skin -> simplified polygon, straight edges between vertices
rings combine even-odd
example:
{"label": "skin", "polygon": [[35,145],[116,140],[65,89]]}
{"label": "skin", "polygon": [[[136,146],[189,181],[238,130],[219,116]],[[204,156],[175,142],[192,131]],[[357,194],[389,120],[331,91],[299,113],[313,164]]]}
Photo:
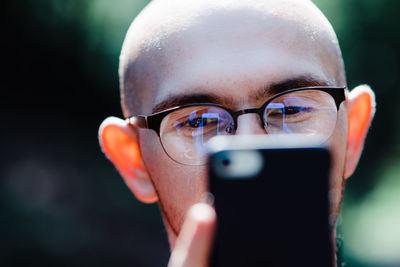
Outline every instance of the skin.
{"label": "skin", "polygon": [[[261,106],[270,95],[266,88],[286,82],[295,87],[319,85],[346,86],[343,62],[335,33],[323,14],[309,1],[280,0],[276,1],[217,1],[187,1],[153,1],[132,23],[123,46],[120,65],[121,98],[125,117],[140,114],[148,115],[172,104],[168,100],[183,96],[203,95],[210,96],[217,102],[235,110]],[[207,189],[207,166],[187,166],[176,163],[166,155],[155,132],[145,129],[134,129],[118,118],[107,118],[100,127],[99,136],[103,151],[118,169],[128,186],[139,200],[149,203],[158,201],[166,227],[172,251],[170,266],[206,266],[207,259],[215,225],[215,211],[206,204],[195,204],[201,202]],[[339,211],[345,180],[354,171],[361,153],[365,137],[374,113],[374,94],[368,86],[360,86],[350,93],[347,100],[340,106],[336,128],[327,144],[332,154],[331,185],[331,196],[334,221]],[[247,114],[239,117],[237,134],[266,134],[255,114]]]}

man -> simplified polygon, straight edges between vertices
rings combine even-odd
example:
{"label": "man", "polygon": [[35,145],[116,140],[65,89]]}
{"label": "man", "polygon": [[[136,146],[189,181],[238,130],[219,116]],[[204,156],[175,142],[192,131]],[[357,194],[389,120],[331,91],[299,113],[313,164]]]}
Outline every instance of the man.
{"label": "man", "polygon": [[[207,166],[183,162],[180,157],[184,156],[188,159],[198,156],[187,155],[187,147],[169,146],[183,140],[176,124],[168,123],[169,118],[164,111],[161,119],[152,126],[156,131],[147,129],[146,119],[134,115],[149,115],[177,106],[198,103],[216,103],[235,111],[262,106],[274,93],[296,88],[313,87],[347,87],[342,57],[336,36],[330,24],[319,10],[309,0],[220,0],[159,0],[151,2],[133,22],[124,41],[120,61],[120,71],[121,102],[125,119],[107,118],[100,127],[99,138],[103,151],[116,167],[128,186],[139,200],[146,203],[158,202],[167,231],[172,253],[169,266],[206,266],[210,249],[216,217],[214,210],[206,204],[200,204],[207,189]],[[366,134],[374,114],[374,94],[368,86],[359,86],[348,93],[347,98],[336,110],[334,120],[329,126],[332,130],[328,137],[327,144],[333,156],[331,175],[332,209],[338,214],[345,179],[352,174],[358,162]],[[269,133],[257,114],[250,113],[238,116],[234,131],[226,125],[224,134],[264,134]],[[164,133],[168,127],[176,134],[171,137]],[[198,123],[190,121],[190,129],[199,127]]]}

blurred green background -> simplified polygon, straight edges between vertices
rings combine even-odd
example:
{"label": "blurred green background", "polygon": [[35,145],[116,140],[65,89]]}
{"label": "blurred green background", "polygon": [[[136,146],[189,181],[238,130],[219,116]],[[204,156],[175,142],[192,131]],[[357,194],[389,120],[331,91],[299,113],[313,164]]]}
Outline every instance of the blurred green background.
{"label": "blurred green background", "polygon": [[[143,205],[133,197],[109,162],[102,155],[97,144],[97,129],[102,120],[109,115],[121,116],[119,102],[117,69],[119,53],[125,33],[130,23],[148,1],[130,0],[27,0],[23,1],[3,1],[1,11],[1,46],[2,59],[0,108],[1,112],[0,167],[0,266],[166,266],[169,250],[157,205]],[[400,266],[400,106],[399,73],[400,51],[400,2],[396,0],[314,0],[335,27],[340,42],[346,66],[349,88],[366,82],[375,90],[377,99],[377,113],[359,166],[354,176],[348,181],[343,209],[338,225],[339,232],[343,243],[341,249],[346,266]]]}

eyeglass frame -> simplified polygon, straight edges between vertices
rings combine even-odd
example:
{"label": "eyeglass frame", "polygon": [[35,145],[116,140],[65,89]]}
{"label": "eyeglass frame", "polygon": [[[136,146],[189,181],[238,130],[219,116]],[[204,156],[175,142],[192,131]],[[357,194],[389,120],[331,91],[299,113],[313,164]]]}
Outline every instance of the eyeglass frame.
{"label": "eyeglass frame", "polygon": [[312,87],[304,87],[286,90],[275,95],[266,100],[266,102],[258,108],[250,108],[234,111],[222,105],[214,103],[199,103],[187,104],[173,107],[150,115],[136,115],[126,118],[127,123],[134,127],[138,128],[142,128],[151,129],[155,131],[160,138],[160,128],[162,120],[168,115],[173,112],[180,109],[189,107],[198,106],[204,106],[217,107],[222,109],[228,112],[232,118],[234,123],[234,128],[236,132],[238,125],[237,120],[240,115],[249,114],[254,113],[259,115],[261,122],[263,121],[263,117],[265,109],[273,100],[283,95],[294,92],[303,91],[313,90],[322,91],[332,96],[335,102],[337,110],[338,111],[341,104],[343,102],[347,99],[347,94],[346,87],[324,86],[314,86]]}

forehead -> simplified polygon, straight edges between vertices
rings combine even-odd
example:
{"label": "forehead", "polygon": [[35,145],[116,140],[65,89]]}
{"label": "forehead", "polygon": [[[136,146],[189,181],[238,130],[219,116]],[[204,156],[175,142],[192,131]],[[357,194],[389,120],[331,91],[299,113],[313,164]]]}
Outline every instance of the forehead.
{"label": "forehead", "polygon": [[235,100],[236,105],[252,105],[257,103],[249,103],[249,99],[258,89],[290,79],[307,76],[334,85],[337,81],[340,53],[336,45],[336,37],[330,27],[318,10],[310,8],[295,8],[293,12],[288,12],[271,8],[264,10],[237,6],[233,8],[225,8],[206,10],[189,18],[166,23],[169,27],[157,29],[142,47],[142,51],[135,62],[144,78],[142,88],[146,88],[142,112],[149,114],[153,107],[171,97],[184,94],[211,94]]}

